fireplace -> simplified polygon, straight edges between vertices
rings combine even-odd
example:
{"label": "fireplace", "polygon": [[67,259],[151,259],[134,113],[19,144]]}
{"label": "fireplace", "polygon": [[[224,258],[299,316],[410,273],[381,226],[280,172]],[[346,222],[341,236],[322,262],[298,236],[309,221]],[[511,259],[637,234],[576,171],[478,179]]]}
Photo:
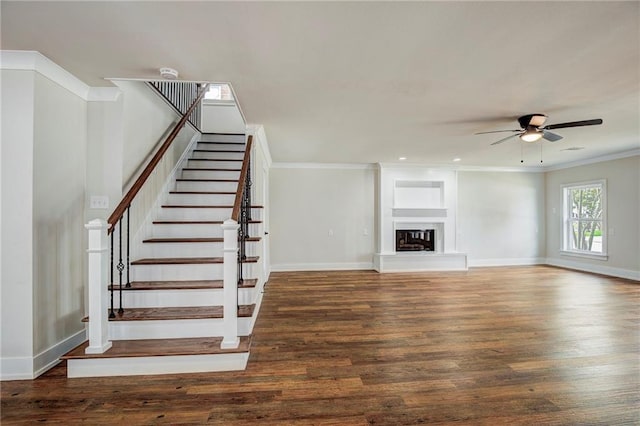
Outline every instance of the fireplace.
{"label": "fireplace", "polygon": [[395,247],[397,251],[435,251],[435,229],[408,229],[406,230],[396,230]]}

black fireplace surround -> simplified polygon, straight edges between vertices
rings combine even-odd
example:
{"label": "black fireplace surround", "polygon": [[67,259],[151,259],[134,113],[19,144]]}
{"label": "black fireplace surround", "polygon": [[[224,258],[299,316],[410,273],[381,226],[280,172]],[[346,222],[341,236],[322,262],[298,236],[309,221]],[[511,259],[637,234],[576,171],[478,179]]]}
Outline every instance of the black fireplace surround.
{"label": "black fireplace surround", "polygon": [[410,230],[396,230],[396,251],[434,251],[435,247],[435,229],[424,229],[420,230],[416,229]]}

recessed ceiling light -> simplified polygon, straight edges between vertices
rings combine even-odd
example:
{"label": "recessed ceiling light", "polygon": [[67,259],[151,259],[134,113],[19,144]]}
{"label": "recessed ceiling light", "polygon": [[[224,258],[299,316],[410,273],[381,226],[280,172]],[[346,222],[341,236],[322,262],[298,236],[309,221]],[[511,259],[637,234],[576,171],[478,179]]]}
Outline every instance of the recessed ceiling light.
{"label": "recessed ceiling light", "polygon": [[453,159],[453,162],[457,162],[461,161],[461,158],[457,157]]}
{"label": "recessed ceiling light", "polygon": [[406,157],[399,157],[399,160],[402,161],[406,160],[408,158]]}

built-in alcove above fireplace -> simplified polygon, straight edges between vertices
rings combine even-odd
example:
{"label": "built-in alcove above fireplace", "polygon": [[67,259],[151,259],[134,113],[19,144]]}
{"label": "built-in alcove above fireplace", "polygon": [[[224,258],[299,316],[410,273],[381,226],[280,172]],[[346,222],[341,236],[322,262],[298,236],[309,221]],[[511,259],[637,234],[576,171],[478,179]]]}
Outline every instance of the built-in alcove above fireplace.
{"label": "built-in alcove above fireplace", "polygon": [[456,222],[457,174],[455,170],[424,168],[417,166],[391,165],[387,166],[380,164],[379,169],[379,213],[378,252],[374,257],[374,266],[379,272],[395,271],[466,270],[466,255],[456,251]]}

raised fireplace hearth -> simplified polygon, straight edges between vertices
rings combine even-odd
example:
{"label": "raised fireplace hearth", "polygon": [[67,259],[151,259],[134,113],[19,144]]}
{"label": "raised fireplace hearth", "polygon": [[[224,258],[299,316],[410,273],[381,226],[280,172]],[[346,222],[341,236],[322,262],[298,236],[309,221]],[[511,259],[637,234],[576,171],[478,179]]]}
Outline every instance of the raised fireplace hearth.
{"label": "raised fireplace hearth", "polygon": [[435,229],[410,229],[408,230],[395,230],[395,248],[397,252],[404,251],[435,251]]}

